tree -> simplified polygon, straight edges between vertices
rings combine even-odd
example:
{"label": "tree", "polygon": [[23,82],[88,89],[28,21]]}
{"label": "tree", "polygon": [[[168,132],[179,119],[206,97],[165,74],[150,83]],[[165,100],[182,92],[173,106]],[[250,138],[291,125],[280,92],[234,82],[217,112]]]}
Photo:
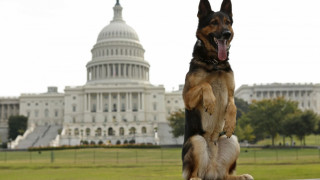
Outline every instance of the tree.
{"label": "tree", "polygon": [[9,139],[15,140],[18,135],[23,135],[27,128],[27,126],[28,118],[24,116],[10,116],[8,121],[9,129]]}
{"label": "tree", "polygon": [[318,117],[313,111],[307,110],[302,113],[300,117],[300,121],[296,122],[300,125],[297,128],[295,133],[296,135],[299,139],[302,145],[302,140],[303,141],[305,142],[303,144],[306,145],[305,140],[305,136],[314,133],[316,129],[316,124]]}
{"label": "tree", "polygon": [[249,107],[249,112],[245,115],[254,130],[254,134],[259,138],[265,137],[267,135],[271,136],[272,140],[272,146],[274,146],[274,140],[277,134],[281,132],[281,126],[282,122],[288,115],[293,113],[298,110],[298,106],[296,102],[286,100],[283,98],[278,98],[274,99],[266,99],[259,101],[254,101]]}
{"label": "tree", "polygon": [[249,111],[249,104],[245,101],[242,99],[238,98],[234,98],[236,107],[237,107],[237,113],[236,117],[238,120],[241,116]]}
{"label": "tree", "polygon": [[184,135],[185,125],[185,112],[181,110],[180,110],[171,114],[169,118],[168,117],[169,124],[172,129],[171,133],[172,133],[174,137],[178,137]]}

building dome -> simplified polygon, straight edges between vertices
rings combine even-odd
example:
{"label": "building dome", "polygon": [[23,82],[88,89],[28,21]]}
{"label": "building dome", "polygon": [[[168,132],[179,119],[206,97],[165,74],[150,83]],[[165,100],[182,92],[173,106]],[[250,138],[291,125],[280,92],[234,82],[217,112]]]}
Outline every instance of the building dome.
{"label": "building dome", "polygon": [[149,83],[149,68],[150,66],[148,62],[144,60],[144,53],[145,51],[139,41],[138,35],[133,28],[126,24],[122,17],[122,8],[118,0],[113,9],[114,11],[114,17],[110,24],[104,27],[100,32],[98,36],[97,41],[92,50],[92,60],[87,65],[87,83],[91,84],[120,83]]}
{"label": "building dome", "polygon": [[103,28],[103,29],[99,34],[97,41],[98,42],[108,41],[112,41],[114,39],[125,39],[126,41],[131,40],[135,41],[139,41],[138,35],[137,34],[135,30],[124,22],[125,21],[112,21],[110,24]]}

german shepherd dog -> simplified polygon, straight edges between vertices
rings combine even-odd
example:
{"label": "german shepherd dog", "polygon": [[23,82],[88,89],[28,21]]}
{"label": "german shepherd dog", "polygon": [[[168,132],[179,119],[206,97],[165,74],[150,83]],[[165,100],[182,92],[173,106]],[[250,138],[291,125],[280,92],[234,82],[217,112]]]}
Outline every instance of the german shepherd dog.
{"label": "german shepherd dog", "polygon": [[183,172],[184,179],[189,180],[253,180],[253,176],[246,174],[238,176],[233,175],[235,169],[237,159],[240,151],[240,147],[236,137],[232,135],[235,129],[236,123],[236,107],[234,101],[234,77],[233,72],[228,61],[230,43],[234,35],[232,27],[233,21],[231,0],[223,0],[220,11],[218,12],[212,12],[209,0],[200,0],[198,15],[199,22],[196,34],[197,38],[193,53],[193,58],[190,63],[189,71],[186,76],[183,97],[186,109],[186,118],[184,144],[182,150]]}

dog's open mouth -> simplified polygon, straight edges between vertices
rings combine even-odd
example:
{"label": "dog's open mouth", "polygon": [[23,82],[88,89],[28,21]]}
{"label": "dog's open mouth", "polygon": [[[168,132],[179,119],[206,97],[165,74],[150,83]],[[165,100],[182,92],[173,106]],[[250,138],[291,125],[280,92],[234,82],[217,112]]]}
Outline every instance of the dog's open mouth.
{"label": "dog's open mouth", "polygon": [[214,40],[218,47],[218,56],[219,60],[223,61],[227,59],[227,40],[225,39],[216,39],[214,36]]}

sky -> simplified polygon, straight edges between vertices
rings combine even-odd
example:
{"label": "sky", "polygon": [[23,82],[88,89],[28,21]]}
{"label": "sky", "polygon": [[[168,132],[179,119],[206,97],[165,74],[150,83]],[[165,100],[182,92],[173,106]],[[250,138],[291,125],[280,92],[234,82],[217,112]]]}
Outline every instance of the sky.
{"label": "sky", "polygon": [[[86,84],[86,64],[92,59],[91,50],[96,42],[99,32],[113,19],[113,8],[117,0],[0,0],[0,97],[18,96],[22,93],[39,93],[46,92],[48,86],[57,86],[60,92],[64,91],[65,86],[81,86]],[[234,21],[233,27],[235,35],[231,45],[229,60],[235,75],[236,89],[245,84],[290,83],[320,83],[320,34],[320,0],[232,0]],[[195,34],[198,22],[197,15],[199,0],[120,0],[123,10],[123,17],[127,24],[134,28],[138,34],[141,43],[145,50],[145,60],[150,63],[150,82],[155,85],[164,85],[167,91],[177,90],[179,84],[184,84],[185,75],[188,70],[193,48],[196,41]],[[222,0],[210,0],[213,11],[219,11]]]}

